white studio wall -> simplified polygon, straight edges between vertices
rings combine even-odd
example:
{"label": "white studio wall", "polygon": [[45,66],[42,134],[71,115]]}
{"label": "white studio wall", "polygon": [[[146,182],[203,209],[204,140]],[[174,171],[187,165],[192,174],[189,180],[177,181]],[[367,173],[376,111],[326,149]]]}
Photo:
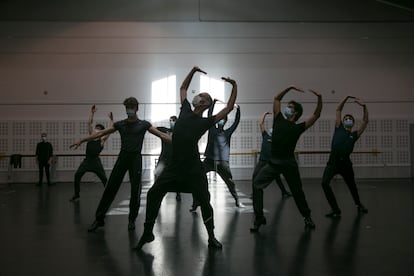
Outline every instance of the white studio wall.
{"label": "white studio wall", "polygon": [[[323,94],[324,106],[320,120],[298,143],[298,151],[329,150],[336,104],[346,95],[351,94],[366,100],[370,114],[370,125],[357,145],[356,151],[379,150],[380,154],[354,154],[353,159],[359,177],[410,177],[409,124],[414,121],[414,95],[412,89],[414,85],[414,40],[413,36],[414,24],[404,23],[286,23],[158,22],[1,22],[0,27],[0,152],[7,155],[15,153],[31,154],[41,131],[48,131],[56,146],[58,154],[69,154],[68,144],[85,134],[84,126],[91,104],[98,105],[97,121],[105,122],[107,113],[112,110],[116,119],[125,118],[122,99],[134,95],[141,102],[139,116],[156,124],[166,124],[165,120],[153,119],[153,82],[174,76],[176,96],[183,79],[192,66],[197,65],[206,70],[213,80],[228,75],[238,80],[239,91],[238,102],[242,108],[242,121],[232,141],[232,152],[237,153],[258,150],[260,143],[257,122],[264,111],[270,110],[275,93],[291,84],[318,90]],[[327,154],[300,154],[299,159],[304,177],[321,177]],[[236,179],[250,179],[251,173],[246,168],[254,168],[254,155],[233,155],[231,162]],[[57,166],[57,177],[63,181],[70,181],[81,157],[62,157]],[[315,101],[311,94],[300,95],[292,93],[285,100],[296,99],[304,104],[304,119],[313,112]],[[23,182],[35,176],[35,163],[27,159],[17,177]],[[156,138],[146,137],[143,153],[155,153],[160,145]],[[119,149],[119,138],[114,134],[106,150],[107,154],[116,154]],[[359,106],[348,104],[344,112],[353,112],[357,118],[363,117]],[[1,181],[5,181],[8,164],[6,159],[0,161]],[[200,91],[200,80],[195,77],[190,90]],[[108,156],[103,165],[110,171],[114,159]],[[175,112],[180,112],[177,102],[170,98],[164,104],[175,106]],[[150,171],[152,164],[152,157],[143,165]],[[225,87],[224,94],[228,98],[229,88]],[[74,153],[83,154],[83,148]]]}

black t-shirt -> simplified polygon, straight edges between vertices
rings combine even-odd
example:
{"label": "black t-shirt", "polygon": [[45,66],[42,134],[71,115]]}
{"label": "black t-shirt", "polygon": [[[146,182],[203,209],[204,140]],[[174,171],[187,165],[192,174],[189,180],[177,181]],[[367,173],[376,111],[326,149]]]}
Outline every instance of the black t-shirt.
{"label": "black t-shirt", "polygon": [[53,155],[53,148],[50,142],[41,142],[37,144],[36,149],[36,154],[38,162],[42,163],[46,163]]}
{"label": "black t-shirt", "polygon": [[97,158],[102,150],[103,148],[102,144],[100,139],[98,140],[88,141],[86,147],[86,158]]}
{"label": "black t-shirt", "polygon": [[351,132],[345,129],[342,123],[341,122],[340,126],[335,128],[334,134],[332,139],[331,148],[331,159],[334,158],[349,158],[349,157],[352,152],[354,148],[355,142],[359,139],[357,131],[355,131]]}
{"label": "black t-shirt", "polygon": [[[164,162],[169,163],[172,157],[172,143],[165,141],[162,139],[161,138],[162,147],[161,152],[159,157],[159,161],[163,161]],[[162,127],[157,127],[158,130],[169,135],[172,135],[172,131],[170,128]]]}
{"label": "black t-shirt", "polygon": [[173,154],[172,157],[173,165],[176,169],[185,170],[190,170],[195,167],[198,169],[203,169],[200,165],[201,161],[200,160],[198,145],[198,141],[207,130],[214,125],[215,116],[204,118],[197,115],[192,111],[190,104],[186,98],[182,104],[180,114],[175,124],[172,139]]}
{"label": "black t-shirt", "polygon": [[297,124],[285,119],[280,112],[274,117],[273,123],[272,144],[272,158],[281,159],[290,159],[294,158],[294,151],[298,140],[301,134],[306,130],[306,126],[304,122]]}
{"label": "black t-shirt", "polygon": [[125,119],[126,120],[119,121],[114,123],[114,128],[119,131],[121,138],[121,151],[131,153],[136,153],[140,154],[142,149],[143,141],[146,131],[152,126],[148,121],[142,120],[137,119],[137,120],[133,122],[129,122]]}

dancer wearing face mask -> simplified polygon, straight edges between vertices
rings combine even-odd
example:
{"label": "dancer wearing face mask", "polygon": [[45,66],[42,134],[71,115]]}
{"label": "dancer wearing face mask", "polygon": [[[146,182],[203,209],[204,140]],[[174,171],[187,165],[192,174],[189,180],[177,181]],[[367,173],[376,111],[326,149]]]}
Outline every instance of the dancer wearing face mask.
{"label": "dancer wearing face mask", "polygon": [[[106,142],[110,135],[106,135],[99,138],[87,142],[86,149],[85,158],[80,165],[77,170],[74,177],[74,195],[69,201],[74,202],[79,201],[80,197],[80,183],[81,179],[86,172],[92,172],[96,174],[101,181],[104,187],[106,186],[107,180],[106,174],[99,156],[104,147],[104,143]],[[91,106],[91,110],[88,122],[88,129],[89,135],[99,132],[106,128],[101,124],[96,124],[94,130],[93,125],[93,121],[94,115],[97,109],[95,105]],[[108,116],[110,120],[110,126],[113,126],[113,116],[111,111]]]}
{"label": "dancer wearing face mask", "polygon": [[131,188],[129,208],[129,217],[128,230],[131,231],[135,229],[135,221],[138,215],[140,205],[142,158],[141,152],[144,136],[147,131],[167,141],[171,141],[171,137],[159,131],[147,121],[139,119],[137,115],[138,107],[138,102],[136,98],[132,97],[126,99],[123,103],[126,109],[127,119],[116,122],[110,127],[81,139],[70,146],[75,149],[79,147],[83,142],[92,141],[118,131],[121,137],[121,149],[108,181],[105,189],[98,206],[95,215],[95,220],[88,229],[89,232],[93,232],[98,228],[104,226],[104,219],[107,212],[117,193],[127,171],[129,172],[129,177]]}
{"label": "dancer wearing face mask", "polygon": [[[172,155],[172,143],[165,141],[162,140],[162,144],[161,151],[155,170],[154,174],[155,180],[159,177],[166,166],[168,166],[171,161]],[[175,122],[177,121],[177,117],[174,115],[175,116],[171,116],[169,120],[170,128],[162,127],[157,127],[158,130],[171,136],[172,136],[174,130]],[[177,201],[181,201],[181,195],[178,191],[176,194],[176,199]]]}
{"label": "dancer wearing face mask", "polygon": [[[323,174],[322,185],[325,195],[332,209],[330,213],[326,214],[326,217],[333,218],[341,218],[341,211],[339,207],[334,194],[330,186],[330,183],[333,177],[338,174],[342,176],[350,191],[357,208],[358,213],[366,213],[369,211],[361,203],[355,180],[355,178],[352,163],[350,159],[350,155],[353,151],[354,145],[366,128],[368,123],[368,111],[366,105],[360,100],[352,96],[346,96],[339,104],[336,111],[336,118],[335,129],[332,140],[331,147],[331,151],[328,162]],[[349,114],[345,115],[341,121],[343,107],[348,99],[354,99],[357,104],[363,107],[363,119],[361,125],[358,130],[352,131],[355,121],[354,117]]]}
{"label": "dancer wearing face mask", "polygon": [[42,141],[37,144],[36,149],[36,160],[38,164],[39,170],[39,181],[37,185],[37,186],[41,186],[43,181],[43,171],[45,171],[48,185],[53,185],[53,184],[50,179],[50,166],[52,161],[53,155],[53,148],[51,144],[47,140],[47,136],[46,132],[41,134],[41,139]]}
{"label": "dancer wearing face mask", "polygon": [[191,192],[193,196],[200,204],[203,219],[208,235],[208,246],[213,249],[218,249],[222,248],[221,243],[215,238],[214,227],[213,209],[210,203],[210,194],[208,190],[208,181],[201,162],[198,147],[198,142],[202,135],[216,123],[222,119],[233,109],[237,94],[237,85],[235,81],[229,78],[221,78],[232,86],[232,91],[227,106],[214,116],[206,118],[202,117],[203,112],[209,108],[212,104],[212,99],[208,93],[201,93],[194,97],[193,102],[194,110],[192,110],[190,104],[187,99],[187,91],[195,72],[206,73],[197,67],[194,67],[184,80],[180,88],[181,110],[179,117],[174,128],[172,163],[162,173],[148,192],[147,197],[146,217],[144,227],[144,232],[135,248],[140,250],[144,244],[152,242],[154,239],[153,228],[159,212],[162,201],[167,192]]}
{"label": "dancer wearing face mask", "polygon": [[[227,186],[229,191],[235,200],[235,205],[238,207],[243,207],[243,204],[239,200],[233,179],[229,164],[230,154],[230,147],[231,137],[240,122],[240,108],[236,103],[235,107],[236,111],[235,119],[232,125],[226,129],[223,128],[227,122],[227,116],[219,121],[218,123],[209,129],[208,138],[205,154],[205,158],[203,162],[203,166],[206,173],[213,171],[217,172]],[[208,110],[208,117],[212,117],[215,104],[220,100],[214,99],[212,106]],[[199,205],[193,198],[193,203],[190,211],[194,213]]]}
{"label": "dancer wearing face mask", "polygon": [[[263,167],[267,164],[271,157],[272,140],[272,136],[273,128],[266,130],[265,127],[265,120],[266,116],[272,114],[269,112],[265,112],[262,116],[262,118],[259,124],[259,128],[261,132],[262,136],[262,141],[260,153],[259,160],[254,169],[252,177],[252,181],[254,179]],[[291,196],[291,195],[286,189],[281,179],[280,175],[275,176],[275,181],[282,193],[282,198],[287,198]]]}
{"label": "dancer wearing face mask", "polygon": [[271,158],[266,165],[262,168],[253,181],[253,204],[255,216],[254,224],[250,230],[253,232],[257,232],[261,226],[266,224],[266,220],[263,213],[263,189],[269,185],[277,175],[283,174],[289,187],[296,204],[301,214],[304,218],[305,228],[312,229],[316,227],[311,218],[311,211],[308,206],[302,187],[302,184],[298,167],[294,154],[295,147],[300,136],[304,131],[312,126],[320,116],[322,108],[322,98],[320,94],[312,90],[308,90],[312,93],[317,96],[318,99],[316,108],[312,116],[305,122],[295,124],[302,114],[303,110],[302,105],[294,101],[290,101],[285,109],[284,114],[286,118],[284,118],[281,112],[281,100],[289,91],[293,90],[304,93],[302,89],[290,86],[275,96],[273,106],[273,115],[272,151]]}

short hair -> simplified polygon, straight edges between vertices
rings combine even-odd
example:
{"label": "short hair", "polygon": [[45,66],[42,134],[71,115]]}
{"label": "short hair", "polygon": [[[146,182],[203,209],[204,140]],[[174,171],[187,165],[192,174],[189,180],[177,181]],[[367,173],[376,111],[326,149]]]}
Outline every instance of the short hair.
{"label": "short hair", "polygon": [[103,130],[106,128],[101,124],[97,124],[96,123],[95,128],[98,128],[99,130]]}
{"label": "short hair", "polygon": [[177,116],[173,115],[175,116],[171,116],[170,119],[170,120],[177,121]]}
{"label": "short hair", "polygon": [[296,112],[295,116],[294,121],[296,121],[302,116],[303,112],[303,108],[301,104],[293,100],[288,103],[288,104],[292,104],[294,107],[295,112]]}
{"label": "short hair", "polygon": [[209,106],[211,106],[213,104],[213,100],[210,94],[208,93],[207,92],[209,102]]}
{"label": "short hair", "polygon": [[346,117],[350,117],[355,124],[355,118],[350,114],[345,114],[343,117],[343,121]]}
{"label": "short hair", "polygon": [[46,132],[42,132],[41,135],[42,136],[47,136],[47,133]]}
{"label": "short hair", "polygon": [[133,108],[138,108],[138,103],[139,105],[138,100],[134,97],[129,97],[124,100],[123,105],[128,108],[130,107]]}

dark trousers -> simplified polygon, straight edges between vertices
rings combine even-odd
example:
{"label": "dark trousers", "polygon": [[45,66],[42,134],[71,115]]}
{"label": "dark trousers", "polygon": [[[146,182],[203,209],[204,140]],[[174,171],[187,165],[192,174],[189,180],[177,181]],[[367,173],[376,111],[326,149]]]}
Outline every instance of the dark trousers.
{"label": "dark trousers", "polygon": [[131,187],[129,209],[129,220],[134,222],[138,214],[140,205],[141,185],[142,155],[134,153],[121,152],[114,166],[96,211],[96,220],[103,221],[106,213],[107,212],[117,193],[127,171],[129,172],[129,177]]}
{"label": "dark trousers", "polygon": [[232,175],[229,164],[229,161],[223,160],[216,161],[208,158],[204,159],[203,164],[204,172],[207,173],[211,171],[216,171],[223,180],[227,186],[229,191],[235,200],[239,199],[238,198],[237,192],[235,188],[235,184],[232,178]]}
{"label": "dark trousers", "polygon": [[[267,161],[259,160],[254,169],[254,171],[252,177],[252,190],[253,188],[253,182],[255,178],[260,171],[267,163]],[[276,183],[280,189],[282,193],[283,194],[289,193],[288,192],[284,186],[282,181],[280,175],[277,175],[274,179]]]}
{"label": "dark trousers", "polygon": [[96,174],[103,184],[105,186],[107,182],[107,178],[100,157],[95,157],[97,158],[85,158],[80,165],[77,170],[75,174],[74,181],[74,185],[75,195],[79,195],[80,191],[80,183],[81,179],[86,172],[92,172]]}
{"label": "dark trousers", "polygon": [[347,186],[350,191],[354,201],[357,205],[361,204],[357,188],[355,181],[354,173],[351,160],[339,160],[337,161],[330,161],[328,162],[323,174],[322,185],[323,190],[328,201],[333,211],[341,211],[338,205],[334,194],[331,188],[330,183],[333,177],[338,174],[342,176]]}
{"label": "dark trousers", "polygon": [[42,184],[43,180],[43,171],[45,171],[47,180],[48,185],[49,184],[51,184],[50,175],[50,165],[47,161],[45,162],[40,162],[38,163],[39,167],[39,185]]}
{"label": "dark trousers", "polygon": [[208,190],[208,183],[206,175],[203,171],[200,163],[200,168],[197,172],[185,171],[180,172],[174,169],[170,166],[166,168],[163,172],[157,179],[154,184],[149,190],[147,194],[146,219],[145,224],[145,229],[147,232],[151,232],[158,214],[163,199],[167,192],[179,192],[192,193],[194,199],[200,204],[203,220],[208,232],[209,236],[213,235],[214,224],[213,213],[213,209],[210,203],[210,194]]}
{"label": "dark trousers", "polygon": [[302,188],[302,184],[298,167],[296,161],[290,160],[280,161],[277,165],[273,164],[266,164],[260,171],[253,181],[253,204],[254,210],[256,217],[263,217],[263,189],[267,187],[273,180],[278,175],[282,174],[286,180],[299,211],[303,217],[309,217],[311,212],[308,206],[305,195]]}

